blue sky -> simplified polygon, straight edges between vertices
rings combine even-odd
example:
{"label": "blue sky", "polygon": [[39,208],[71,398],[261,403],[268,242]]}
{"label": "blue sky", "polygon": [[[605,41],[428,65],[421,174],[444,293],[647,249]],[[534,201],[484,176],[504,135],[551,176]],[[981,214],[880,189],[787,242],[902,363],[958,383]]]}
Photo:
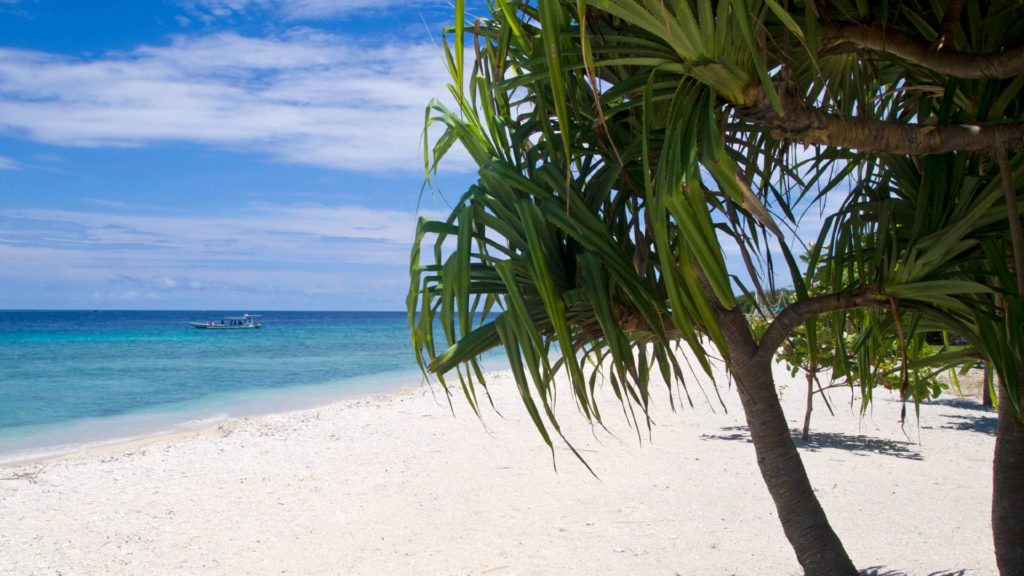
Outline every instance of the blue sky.
{"label": "blue sky", "polygon": [[[447,78],[438,42],[442,27],[452,19],[451,7],[444,1],[337,0],[0,0],[0,308],[169,309],[332,309],[401,310],[407,285],[408,254],[423,177],[420,139],[426,102],[443,94]],[[472,179],[467,163],[456,158],[443,167],[442,186],[456,196]],[[445,209],[441,201],[428,193],[420,208],[430,214]]]}

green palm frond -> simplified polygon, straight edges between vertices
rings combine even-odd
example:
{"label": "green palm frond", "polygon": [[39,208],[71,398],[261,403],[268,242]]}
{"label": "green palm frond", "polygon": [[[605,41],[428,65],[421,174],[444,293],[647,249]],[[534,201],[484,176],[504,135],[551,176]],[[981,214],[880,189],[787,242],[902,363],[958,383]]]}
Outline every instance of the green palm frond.
{"label": "green palm frond", "polygon": [[[592,0],[527,2],[499,0],[488,18],[466,27],[462,2],[456,2],[457,22],[445,44],[452,80],[452,107],[430,103],[426,123],[445,128],[426,153],[428,177],[454,145],[465,148],[479,168],[477,183],[458,201],[446,222],[421,221],[411,264],[409,322],[422,368],[440,376],[453,371],[475,408],[474,386],[483,383],[476,357],[489,347],[504,346],[522,395],[542,431],[558,425],[549,403],[556,371],[566,371],[579,409],[588,419],[601,419],[591,391],[596,364],[606,363],[618,398],[646,409],[652,372],[675,379],[675,342],[686,342],[709,374],[708,341],[728,357],[718,315],[734,306],[739,277],[750,275],[756,293],[776,282],[776,268],[787,272],[799,300],[814,296],[813,276],[821,273],[830,292],[875,285],[902,310],[899,323],[885,310],[830,313],[834,329],[864,335],[844,353],[866,360],[900,329],[910,343],[921,326],[944,326],[968,336],[974,349],[994,358],[1005,380],[1018,369],[1022,338],[1008,321],[1021,306],[993,249],[1006,239],[1006,206],[991,164],[972,153],[921,158],[891,156],[825,147],[802,155],[772,129],[747,121],[739,112],[761,93],[778,115],[793,98],[833,114],[898,122],[932,120],[938,124],[991,121],[985,110],[1018,118],[1024,114],[1020,78],[947,81],[925,68],[880,51],[870,57],[829,48],[836,25],[880,19],[900,30],[929,35],[938,27],[935,12],[924,2],[903,3],[900,12],[862,2],[830,2],[828,19],[811,2],[768,0],[688,1]],[[826,218],[805,266],[784,230],[798,226],[801,215],[838,195],[848,195],[840,210]],[[980,49],[988,42],[976,35],[1007,2],[964,16],[963,41]],[[725,241],[742,249],[748,263],[741,271],[730,268]],[[1018,40],[1019,31],[997,26],[1002,43]],[[463,65],[470,36],[476,58],[471,70]]]}

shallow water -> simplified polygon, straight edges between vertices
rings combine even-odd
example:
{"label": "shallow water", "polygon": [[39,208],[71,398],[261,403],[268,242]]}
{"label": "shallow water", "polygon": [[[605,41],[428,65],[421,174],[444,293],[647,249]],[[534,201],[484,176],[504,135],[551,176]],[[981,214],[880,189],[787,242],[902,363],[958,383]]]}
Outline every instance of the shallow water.
{"label": "shallow water", "polygon": [[261,315],[262,330],[196,330],[187,323],[240,314],[236,311],[0,311],[0,461],[6,456],[65,445],[117,438],[165,429],[188,420],[204,420],[301,408],[340,398],[389,390],[421,382],[411,349],[405,312],[266,312]]}

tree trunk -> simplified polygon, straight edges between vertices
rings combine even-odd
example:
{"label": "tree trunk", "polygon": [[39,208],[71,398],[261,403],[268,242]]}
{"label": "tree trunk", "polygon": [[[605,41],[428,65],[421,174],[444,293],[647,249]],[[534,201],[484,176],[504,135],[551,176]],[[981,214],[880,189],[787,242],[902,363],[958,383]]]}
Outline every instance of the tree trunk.
{"label": "tree trunk", "polygon": [[802,438],[805,442],[809,440],[809,431],[811,416],[813,409],[814,380],[815,374],[813,370],[808,370],[806,375],[807,383],[807,391],[806,408],[803,428],[802,433]]}
{"label": "tree trunk", "polygon": [[772,354],[760,355],[745,318],[739,310],[723,311],[718,317],[728,348],[727,365],[736,382],[762,476],[773,499],[785,534],[807,576],[854,576],[858,573],[839,539],[832,529],[812,488],[793,440],[776,391],[772,371]]}
{"label": "tree trunk", "polygon": [[993,373],[991,362],[987,361],[986,360],[984,369],[982,401],[984,407],[992,407],[993,403],[991,394]]}
{"label": "tree trunk", "polygon": [[997,565],[1001,576],[1024,576],[1024,426],[1014,409],[1002,386],[999,386],[999,404],[993,472],[992,524]]}

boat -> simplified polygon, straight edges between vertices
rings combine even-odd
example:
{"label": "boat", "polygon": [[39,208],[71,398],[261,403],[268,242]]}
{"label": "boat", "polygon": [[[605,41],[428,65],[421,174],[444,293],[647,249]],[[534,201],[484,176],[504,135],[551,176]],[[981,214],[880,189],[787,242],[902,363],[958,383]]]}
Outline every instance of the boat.
{"label": "boat", "polygon": [[253,315],[245,314],[242,316],[225,317],[219,320],[211,320],[207,322],[190,322],[191,326],[197,329],[238,330],[236,329],[258,329],[263,326],[257,319],[259,315]]}

